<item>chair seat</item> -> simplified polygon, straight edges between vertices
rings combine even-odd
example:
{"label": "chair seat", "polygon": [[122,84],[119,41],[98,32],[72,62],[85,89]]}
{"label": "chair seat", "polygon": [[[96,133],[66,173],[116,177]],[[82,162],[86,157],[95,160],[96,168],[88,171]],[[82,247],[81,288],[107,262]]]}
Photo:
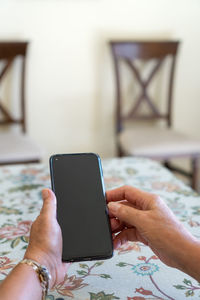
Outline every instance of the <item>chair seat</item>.
{"label": "chair seat", "polygon": [[18,163],[23,162],[36,161],[36,160],[40,161],[43,155],[43,152],[41,148],[37,145],[25,134],[10,132],[0,132],[0,164],[3,163]]}
{"label": "chair seat", "polygon": [[162,128],[150,128],[146,128],[126,129],[119,134],[119,142],[122,149],[126,154],[131,155],[148,157],[157,159],[161,159],[171,157],[182,157],[190,155],[200,155],[200,140],[194,139],[183,134],[170,129]]}

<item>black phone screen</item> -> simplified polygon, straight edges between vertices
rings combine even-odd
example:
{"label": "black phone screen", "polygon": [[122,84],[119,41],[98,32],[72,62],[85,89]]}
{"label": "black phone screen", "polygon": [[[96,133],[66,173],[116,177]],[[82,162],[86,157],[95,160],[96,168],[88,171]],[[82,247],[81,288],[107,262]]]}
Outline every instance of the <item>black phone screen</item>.
{"label": "black phone screen", "polygon": [[96,154],[90,153],[85,153],[81,154],[73,154],[55,155],[50,158],[50,163],[52,186],[53,189],[57,198],[57,219],[62,231],[63,241],[63,253],[62,257],[63,261],[76,261],[93,259],[108,258],[112,256],[112,240],[109,220],[107,211],[106,204],[103,180],[100,158]]}

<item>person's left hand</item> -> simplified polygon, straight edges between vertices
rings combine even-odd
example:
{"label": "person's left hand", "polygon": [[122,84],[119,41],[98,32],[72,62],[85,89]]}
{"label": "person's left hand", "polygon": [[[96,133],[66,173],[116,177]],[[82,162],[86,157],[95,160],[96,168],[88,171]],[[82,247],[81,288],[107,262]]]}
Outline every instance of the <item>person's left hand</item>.
{"label": "person's left hand", "polygon": [[64,277],[66,273],[68,264],[62,263],[61,256],[62,258],[62,237],[61,230],[56,218],[56,209],[57,207],[56,198],[53,192],[49,189],[44,189],[42,192],[43,202],[43,206],[39,215],[32,225],[30,235],[30,239],[29,244],[24,257],[28,259],[32,259],[41,264],[47,267],[52,277],[50,284],[50,288],[63,281]]}

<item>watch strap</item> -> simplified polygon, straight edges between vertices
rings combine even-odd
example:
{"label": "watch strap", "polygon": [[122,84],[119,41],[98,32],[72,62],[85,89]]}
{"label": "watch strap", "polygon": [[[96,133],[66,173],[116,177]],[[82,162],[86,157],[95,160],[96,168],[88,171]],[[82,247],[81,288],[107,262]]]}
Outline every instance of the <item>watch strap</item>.
{"label": "watch strap", "polygon": [[24,259],[19,263],[26,264],[32,267],[37,274],[41,284],[42,288],[42,300],[45,300],[46,296],[48,293],[49,287],[49,283],[51,279],[51,277],[50,273],[46,267],[31,259]]}

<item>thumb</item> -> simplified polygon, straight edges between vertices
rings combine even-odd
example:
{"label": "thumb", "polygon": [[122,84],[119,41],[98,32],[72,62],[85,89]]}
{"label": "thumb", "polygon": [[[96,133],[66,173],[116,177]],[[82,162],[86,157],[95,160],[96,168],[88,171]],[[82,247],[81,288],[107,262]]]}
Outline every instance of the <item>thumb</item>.
{"label": "thumb", "polygon": [[125,205],[121,203],[121,204],[117,202],[112,202],[108,203],[109,212],[116,217],[121,221],[122,221],[136,227],[140,226],[142,218],[142,211],[139,210],[129,206]]}
{"label": "thumb", "polygon": [[55,194],[49,189],[43,189],[42,191],[43,205],[40,213],[43,214],[47,214],[52,217],[56,217],[56,212],[57,206]]}

